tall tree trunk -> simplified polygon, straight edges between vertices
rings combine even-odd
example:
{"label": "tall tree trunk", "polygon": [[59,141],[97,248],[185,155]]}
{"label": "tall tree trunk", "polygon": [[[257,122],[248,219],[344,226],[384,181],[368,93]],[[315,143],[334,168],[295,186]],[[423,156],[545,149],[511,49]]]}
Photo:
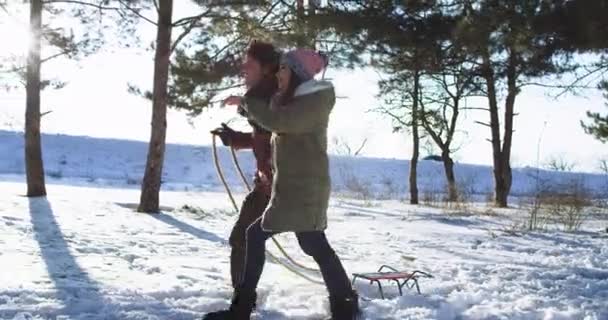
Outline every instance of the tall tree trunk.
{"label": "tall tree trunk", "polygon": [[457,95],[453,97],[453,110],[447,135],[445,144],[443,145],[442,152],[442,158],[448,186],[448,197],[449,201],[457,201],[459,196],[454,171],[454,164],[453,160],[450,155],[450,147],[453,140],[456,128],[458,116],[459,116],[460,92]]}
{"label": "tall tree trunk", "polygon": [[512,170],[510,164],[510,158],[511,152],[514,121],[514,108],[516,97],[519,92],[516,79],[517,75],[516,67],[517,59],[515,53],[511,52],[509,56],[509,63],[507,69],[507,95],[505,105],[505,127],[502,151],[503,159],[502,167],[504,187],[505,192],[503,196],[505,198],[500,200],[503,203],[505,208],[508,204],[508,195],[509,195],[512,183]]}
{"label": "tall tree trunk", "polygon": [[142,189],[138,211],[152,213],[159,212],[159,197],[165,149],[165,142],[167,125],[166,118],[168,95],[167,91],[170,56],[172,21],[173,0],[160,0],[159,3],[154,75],[153,92],[153,108],[151,130],[151,135],[145,172],[142,184]]}
{"label": "tall tree trunk", "polygon": [[500,126],[500,122],[498,114],[498,109],[497,96],[494,71],[488,54],[483,57],[484,68],[483,75],[487,85],[487,91],[489,104],[490,118],[491,139],[493,154],[493,170],[495,182],[495,205],[502,208],[507,207],[508,189],[506,188],[504,160],[504,156],[501,149]]}
{"label": "tall tree trunk", "polygon": [[454,163],[450,155],[449,149],[446,150],[442,150],[442,160],[444,167],[444,169],[446,176],[448,192],[448,201],[458,201],[458,192],[454,172]]}
{"label": "tall tree trunk", "polygon": [[414,74],[414,88],[413,92],[412,117],[412,127],[413,149],[412,156],[410,164],[410,173],[409,177],[410,191],[410,204],[418,204],[419,202],[418,196],[417,175],[417,167],[419,155],[419,147],[420,141],[418,129],[418,113],[419,91],[420,78],[419,71],[415,69]]}
{"label": "tall tree trunk", "polygon": [[30,27],[31,37],[28,55],[26,81],[26,101],[25,124],[25,159],[27,187],[27,196],[32,197],[45,196],[46,194],[44,170],[42,156],[40,125],[41,120],[40,107],[41,73],[40,75],[41,57],[41,44],[42,12],[43,5],[42,0],[32,0],[30,7]]}
{"label": "tall tree trunk", "polygon": [[308,9],[305,5],[304,0],[296,0],[296,28],[294,29],[296,42],[296,46],[300,48],[305,48],[316,49],[316,41],[317,35],[313,33],[310,27],[308,19],[316,14],[316,8],[315,3],[308,3]]}
{"label": "tall tree trunk", "polygon": [[296,0],[296,14],[297,22],[296,33],[296,45],[299,47],[308,47],[309,39],[307,38],[307,34],[305,18],[305,13],[304,0]]}

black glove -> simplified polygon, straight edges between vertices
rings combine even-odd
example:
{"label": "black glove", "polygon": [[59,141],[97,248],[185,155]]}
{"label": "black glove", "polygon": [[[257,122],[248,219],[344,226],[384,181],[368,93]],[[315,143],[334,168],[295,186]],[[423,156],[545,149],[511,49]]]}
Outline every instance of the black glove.
{"label": "black glove", "polygon": [[222,123],[220,128],[217,128],[211,131],[211,134],[218,136],[221,140],[225,147],[226,146],[230,146],[232,138],[234,135],[235,131],[228,126],[224,123]]}
{"label": "black glove", "polygon": [[246,110],[240,106],[238,106],[237,109],[237,113],[242,116],[246,118],[248,117],[248,114]]}

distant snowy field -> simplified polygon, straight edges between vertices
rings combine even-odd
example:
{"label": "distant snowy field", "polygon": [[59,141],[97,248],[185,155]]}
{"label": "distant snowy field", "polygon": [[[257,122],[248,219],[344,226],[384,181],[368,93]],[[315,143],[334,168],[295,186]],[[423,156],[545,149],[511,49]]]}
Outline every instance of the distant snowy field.
{"label": "distant snowy field", "polygon": [[[56,178],[72,178],[66,183],[93,182],[104,185],[138,187],[144,171],[148,145],[144,142],[59,135],[42,135],[43,153],[46,174]],[[409,161],[403,160],[333,156],[330,161],[334,193],[360,193],[371,198],[396,199],[408,194]],[[213,162],[212,151],[209,146],[177,145],[167,145],[163,176],[164,188],[168,190],[184,190],[223,191],[223,187],[218,178]],[[536,192],[538,180],[548,184],[562,185],[577,181],[597,197],[608,197],[608,175],[596,174],[555,172],[530,168],[513,168],[512,196],[527,195]],[[493,192],[493,176],[491,167],[456,163],[455,168],[456,179],[463,192],[484,198]],[[21,132],[0,130],[0,174],[24,174],[23,155],[23,137]],[[442,164],[434,161],[419,161],[418,182],[421,196],[443,192],[445,188],[445,177]],[[244,191],[244,187],[233,165],[229,149],[222,147],[218,138],[219,159],[231,188]],[[240,150],[237,154],[241,166],[248,178],[253,176],[255,165],[252,152]]]}
{"label": "distant snowy field", "polygon": [[[22,196],[25,192],[21,134],[0,130],[0,319],[117,319],[198,319],[207,312],[228,306],[230,296],[228,235],[236,215],[217,178],[208,147],[168,145],[162,196],[162,214],[137,214],[132,210],[139,198],[138,183],[145,163],[146,143],[61,136],[43,136],[48,195],[46,199],[29,199]],[[395,286],[389,283],[384,286],[387,299],[381,299],[376,287],[361,280],[355,284],[362,297],[363,318],[371,320],[434,319],[448,320],[481,319],[608,320],[608,221],[605,210],[593,213],[578,232],[564,233],[559,225],[548,225],[545,232],[525,232],[516,226],[527,220],[528,214],[516,205],[519,199],[513,197],[514,209],[492,209],[482,201],[453,210],[440,207],[413,206],[399,200],[407,190],[407,161],[334,157],[332,163],[335,193],[330,203],[328,236],[349,273],[372,271],[385,264],[408,270],[419,269],[434,274],[434,279],[420,279],[422,296],[408,289],[401,298]],[[323,287],[297,277],[278,264],[267,262],[260,284],[258,311],[253,319],[322,319],[328,315],[327,295]],[[492,189],[491,168],[458,164],[456,173],[472,193],[484,198]],[[601,175],[554,173],[542,170],[543,181],[553,181],[557,184],[579,181],[600,197],[606,189],[606,177]],[[439,163],[422,161],[420,175],[421,193],[430,193],[443,188],[442,167]],[[534,190],[536,169],[519,169],[515,172],[514,195],[526,195]],[[315,263],[300,251],[292,234],[277,237],[295,259],[311,267]],[[220,157],[232,186],[240,186],[240,180],[233,170],[229,152],[222,147]],[[353,177],[372,194],[368,199],[346,196],[352,189]],[[239,152],[240,161],[249,175],[253,171],[252,158],[248,152]],[[268,249],[278,256],[278,251],[269,241]],[[244,197],[242,186],[237,193],[238,202]]]}

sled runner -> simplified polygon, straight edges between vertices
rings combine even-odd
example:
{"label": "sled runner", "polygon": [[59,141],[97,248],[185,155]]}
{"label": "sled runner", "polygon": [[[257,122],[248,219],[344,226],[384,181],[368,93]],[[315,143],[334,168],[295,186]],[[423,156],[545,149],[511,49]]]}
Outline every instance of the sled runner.
{"label": "sled runner", "polygon": [[[353,273],[353,279],[352,281],[353,285],[358,278],[364,279],[370,281],[370,284],[377,283],[382,299],[384,299],[384,295],[382,285],[380,281],[382,280],[395,281],[398,287],[400,295],[403,295],[402,288],[405,287],[411,289],[415,286],[419,294],[421,293],[418,281],[419,278],[432,278],[433,276],[425,272],[419,270],[415,270],[411,272],[405,271],[400,271],[392,267],[386,265],[382,265],[377,272],[367,273]],[[387,268],[390,271],[382,271]]]}

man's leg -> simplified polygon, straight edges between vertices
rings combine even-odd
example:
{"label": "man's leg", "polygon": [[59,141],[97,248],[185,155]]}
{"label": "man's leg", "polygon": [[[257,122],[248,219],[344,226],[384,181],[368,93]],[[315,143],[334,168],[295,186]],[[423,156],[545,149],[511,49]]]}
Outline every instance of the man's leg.
{"label": "man's leg", "polygon": [[269,201],[269,197],[259,189],[255,188],[251,193],[249,193],[243,202],[238,219],[234,226],[229,239],[231,250],[230,263],[232,284],[234,288],[241,282],[241,280],[245,263],[246,247],[246,231],[248,227],[260,217],[261,217]]}
{"label": "man's leg", "polygon": [[204,316],[203,320],[249,320],[257,299],[256,288],[261,275],[265,259],[265,241],[273,234],[262,230],[261,223],[262,218],[260,217],[247,229],[246,236],[246,251],[245,268],[241,282],[235,288],[231,304],[228,309],[212,312]]}
{"label": "man's leg", "polygon": [[268,232],[263,230],[261,225],[262,216],[247,228],[246,250],[246,256],[245,267],[242,280],[238,289],[248,292],[255,292],[265,264],[265,244],[267,239],[271,237],[275,233]]}

